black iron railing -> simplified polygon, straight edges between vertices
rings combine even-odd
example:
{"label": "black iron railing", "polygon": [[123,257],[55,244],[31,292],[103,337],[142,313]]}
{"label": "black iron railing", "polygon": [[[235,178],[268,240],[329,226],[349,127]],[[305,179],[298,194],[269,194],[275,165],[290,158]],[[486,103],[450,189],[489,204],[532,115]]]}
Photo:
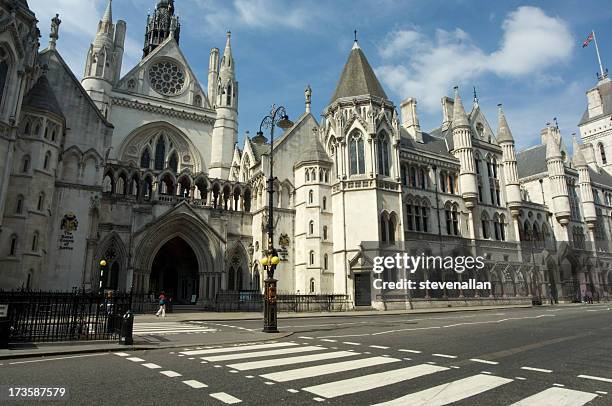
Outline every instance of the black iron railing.
{"label": "black iron railing", "polygon": [[119,338],[121,327],[122,317],[131,306],[131,293],[116,293],[103,295],[75,290],[71,292],[52,292],[21,290],[17,291],[0,291],[0,304],[8,304],[9,334],[9,342],[40,342],[86,340],[113,340]]}
{"label": "black iron railing", "polygon": [[[278,311],[291,312],[337,311],[348,310],[348,295],[321,294],[277,294]],[[257,291],[224,291],[216,294],[214,305],[214,310],[219,312],[240,311],[258,312],[263,310],[263,295]]]}

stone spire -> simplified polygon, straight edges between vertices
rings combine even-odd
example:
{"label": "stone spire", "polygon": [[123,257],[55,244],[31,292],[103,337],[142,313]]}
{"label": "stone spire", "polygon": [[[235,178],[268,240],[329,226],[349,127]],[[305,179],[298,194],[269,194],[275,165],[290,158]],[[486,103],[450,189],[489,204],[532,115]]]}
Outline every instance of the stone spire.
{"label": "stone spire", "polygon": [[511,132],[509,127],[504,113],[502,108],[502,104],[498,104],[498,126],[497,141],[500,145],[505,142],[510,142],[514,143],[514,139]]}
{"label": "stone spire", "polygon": [[460,127],[469,127],[469,123],[459,92],[457,85],[454,89],[455,90],[454,95],[454,101],[453,114],[452,125],[453,129]]}
{"label": "stone spire", "polygon": [[232,54],[231,41],[231,31],[227,31],[226,42],[223,55],[221,60],[220,71],[222,78],[225,71],[225,76],[227,79],[227,75],[230,74],[233,76],[234,68],[234,62]]}
{"label": "stone spire", "polygon": [[571,210],[569,200],[569,192],[565,172],[565,168],[562,155],[559,146],[557,142],[557,138],[550,127],[547,128],[546,151],[546,160],[553,204],[553,212],[557,220],[563,227],[563,232],[565,235],[561,238],[569,238],[566,226],[569,222],[571,215]]}
{"label": "stone spire", "polygon": [[580,168],[584,166],[588,166],[585,158],[582,152],[582,148],[581,147],[578,143],[576,138],[574,134],[573,139],[573,163],[576,168]]}
{"label": "stone spire", "polygon": [[546,157],[547,161],[554,158],[561,158],[562,156],[559,146],[557,143],[556,137],[553,134],[549,126],[547,135],[546,146]]}

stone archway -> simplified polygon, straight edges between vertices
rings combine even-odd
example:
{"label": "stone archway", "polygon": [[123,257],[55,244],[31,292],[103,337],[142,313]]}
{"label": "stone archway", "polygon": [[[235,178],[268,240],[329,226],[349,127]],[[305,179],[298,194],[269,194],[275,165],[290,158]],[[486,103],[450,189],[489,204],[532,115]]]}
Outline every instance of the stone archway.
{"label": "stone archway", "polygon": [[195,254],[192,248],[180,237],[175,237],[163,245],[156,254],[152,265],[149,283],[149,288],[155,292],[164,292],[166,296],[172,298],[174,304],[192,304],[199,293],[199,265]]}
{"label": "stone archway", "polygon": [[[155,263],[159,253],[163,256],[164,252],[173,252],[171,242],[169,251],[165,245],[178,238],[183,246],[179,251],[187,252],[189,256],[193,255],[196,259],[186,263],[197,263],[197,304],[203,305],[214,300],[216,294],[226,283],[223,278],[224,261],[223,256],[225,242],[219,234],[185,204],[181,204],[174,209],[172,213],[163,216],[155,223],[138,232],[135,237],[134,276],[138,286],[138,291],[154,293],[155,283],[159,283],[159,276],[153,274],[154,266],[158,267],[164,264]],[[188,286],[189,277],[186,284],[177,283],[176,287]],[[188,288],[180,294],[185,298]],[[151,277],[157,277],[158,279],[152,281]],[[182,244],[188,245],[189,250]],[[192,289],[194,284],[192,279]]]}

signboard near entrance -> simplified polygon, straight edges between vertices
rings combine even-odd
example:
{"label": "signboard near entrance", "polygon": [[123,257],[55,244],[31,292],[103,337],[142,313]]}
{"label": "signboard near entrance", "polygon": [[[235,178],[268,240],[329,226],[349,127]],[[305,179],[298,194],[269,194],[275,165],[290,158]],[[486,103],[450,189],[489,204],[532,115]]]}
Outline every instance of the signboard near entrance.
{"label": "signboard near entrance", "polygon": [[195,294],[191,296],[191,304],[195,304],[197,300],[197,294],[196,296]]}

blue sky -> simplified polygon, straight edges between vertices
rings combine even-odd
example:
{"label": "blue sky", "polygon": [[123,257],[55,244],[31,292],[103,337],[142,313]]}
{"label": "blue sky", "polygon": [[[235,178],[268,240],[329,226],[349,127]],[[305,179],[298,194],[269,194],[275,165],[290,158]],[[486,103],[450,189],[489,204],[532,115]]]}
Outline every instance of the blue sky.
{"label": "blue sky", "polygon": [[[441,123],[440,97],[452,94],[452,87],[459,84],[464,101],[471,99],[473,85],[477,88],[480,104],[496,130],[496,104],[502,103],[520,149],[539,143],[539,130],[556,116],[567,143],[586,105],[585,91],[595,84],[598,67],[593,44],[584,50],[580,45],[591,29],[595,29],[604,63],[612,67],[612,8],[605,1],[538,1],[534,2],[446,0],[432,1],[388,0],[283,1],[279,0],[176,0],[176,9],[182,20],[181,46],[205,89],[210,47],[223,48],[226,30],[232,30],[233,49],[240,89],[239,111],[240,135],[249,130],[253,135],[272,103],[284,104],[294,119],[304,112],[304,88],[309,83],[313,90],[313,112],[317,116],[328,103],[352,45],[354,28],[358,30],[360,44],[389,96],[397,106],[407,97],[417,97],[421,127],[428,131]],[[86,53],[107,0],[28,0],[40,22],[43,47],[47,44],[50,18],[57,12],[62,20],[58,48],[79,78],[82,73]],[[140,58],[147,10],[155,8],[156,0],[114,0],[113,17],[127,21],[128,37],[123,67],[126,73]]]}

